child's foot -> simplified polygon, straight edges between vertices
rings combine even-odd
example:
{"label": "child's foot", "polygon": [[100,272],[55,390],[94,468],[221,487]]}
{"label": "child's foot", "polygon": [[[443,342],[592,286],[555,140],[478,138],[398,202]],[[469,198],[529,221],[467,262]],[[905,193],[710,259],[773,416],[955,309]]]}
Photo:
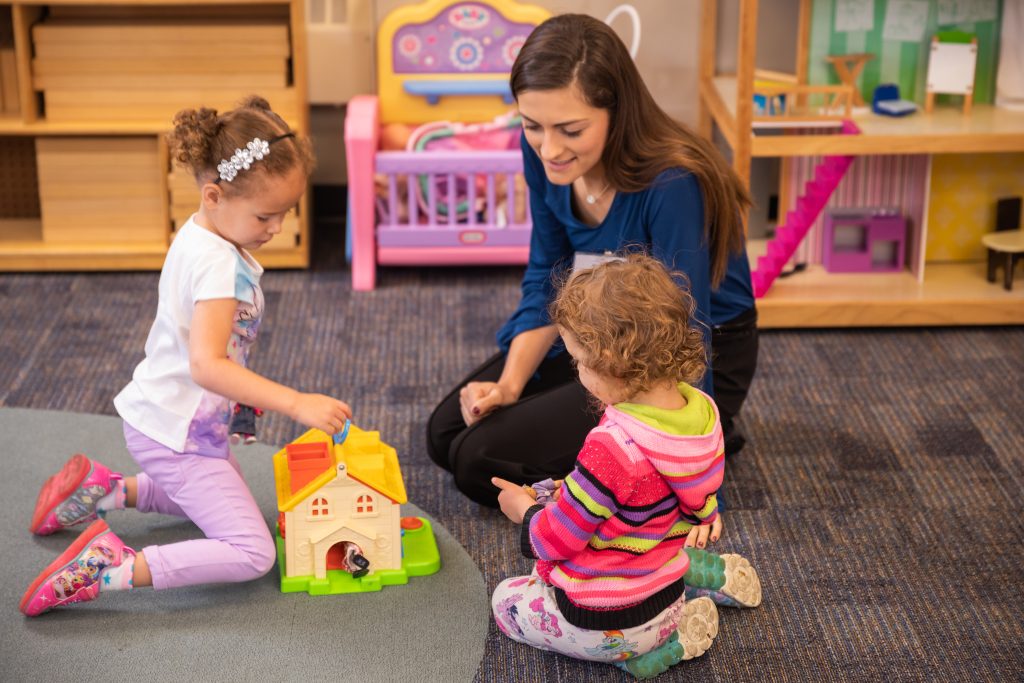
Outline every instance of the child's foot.
{"label": "child's foot", "polygon": [[705,597],[686,601],[677,630],[661,646],[641,656],[615,663],[620,667],[640,679],[652,678],[661,674],[679,662],[701,656],[711,645],[718,632],[718,617],[716,605],[709,599]]}
{"label": "child's foot", "polygon": [[96,599],[100,591],[101,573],[110,567],[120,566],[125,559],[134,555],[134,551],[129,548],[110,530],[105,521],[97,520],[87,527],[69,548],[43,570],[30,586],[20,602],[19,609],[27,616],[36,616],[59,606]]}
{"label": "child's foot", "polygon": [[688,600],[705,596],[710,598],[718,605],[741,607],[756,607],[761,603],[762,597],[761,585],[756,571],[746,559],[736,554],[725,554],[721,555],[689,547],[685,549],[690,558],[690,567],[684,578],[686,585],[686,596]]}
{"label": "child's foot", "polygon": [[693,600],[687,599],[683,611],[677,630],[679,637],[679,642],[683,645],[684,651],[683,660],[688,660],[702,655],[709,649],[719,630],[719,622],[717,608],[714,602],[707,598],[697,598]]}
{"label": "child's foot", "polygon": [[40,535],[46,535],[77,524],[97,519],[96,503],[111,492],[122,479],[120,474],[114,473],[104,466],[81,454],[76,454],[70,458],[60,471],[45,482],[38,496],[30,526],[30,532]]}

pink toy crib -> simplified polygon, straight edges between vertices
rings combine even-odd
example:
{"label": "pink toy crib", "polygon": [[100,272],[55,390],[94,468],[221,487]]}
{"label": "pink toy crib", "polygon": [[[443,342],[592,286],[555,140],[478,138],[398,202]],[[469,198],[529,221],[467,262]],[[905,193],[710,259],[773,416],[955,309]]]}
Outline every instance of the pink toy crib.
{"label": "pink toy crib", "polygon": [[[508,73],[520,47],[534,27],[550,15],[545,9],[506,0],[476,0],[469,2],[430,0],[419,5],[399,8],[387,16],[378,32],[378,96],[357,96],[348,103],[345,134],[349,190],[349,222],[353,289],[369,290],[375,287],[376,265],[524,264],[527,260],[531,224],[525,186],[515,178],[523,171],[519,148],[485,151],[384,151],[381,147],[381,127],[394,123],[414,125],[436,121],[484,122],[510,110],[513,101],[508,86]],[[470,210],[456,211],[455,206],[468,206]]]}

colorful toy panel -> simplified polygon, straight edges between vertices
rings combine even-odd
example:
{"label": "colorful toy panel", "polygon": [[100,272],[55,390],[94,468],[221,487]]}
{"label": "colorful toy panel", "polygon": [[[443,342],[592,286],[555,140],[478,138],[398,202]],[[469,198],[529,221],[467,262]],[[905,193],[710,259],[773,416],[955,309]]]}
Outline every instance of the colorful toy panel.
{"label": "colorful toy panel", "polygon": [[385,18],[378,32],[378,87],[382,123],[421,123],[440,120],[475,122],[489,120],[509,109],[513,103],[508,84],[509,71],[522,45],[534,27],[551,15],[546,9],[511,1],[483,0],[456,3],[449,0],[429,0],[418,5],[396,9]]}

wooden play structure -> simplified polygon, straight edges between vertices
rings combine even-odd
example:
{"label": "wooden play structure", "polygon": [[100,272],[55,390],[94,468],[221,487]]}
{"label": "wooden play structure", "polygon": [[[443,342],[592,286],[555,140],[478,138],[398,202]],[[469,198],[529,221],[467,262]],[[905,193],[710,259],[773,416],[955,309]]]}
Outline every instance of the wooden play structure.
{"label": "wooden play structure", "polygon": [[[305,0],[241,0],[224,3],[208,0],[134,0],[129,4],[113,0],[48,0],[44,3],[14,2],[0,5],[0,175],[19,180],[0,188],[0,270],[104,270],[160,268],[175,230],[196,210],[200,196],[192,178],[171,166],[163,136],[177,111],[194,105],[229,110],[248,94],[259,93],[298,131],[309,132],[304,17]],[[310,257],[306,199],[286,221],[283,232],[260,253],[260,262],[267,267],[305,267]]]}
{"label": "wooden play structure", "polygon": [[[983,154],[1024,153],[1024,113],[975,102],[968,117],[959,106],[936,105],[934,111],[896,118],[856,112],[836,114],[838,108],[819,105],[799,115],[776,106],[776,114],[755,114],[755,95],[784,95],[786,101],[805,103],[815,85],[808,83],[812,13],[817,0],[801,0],[797,34],[797,57],[789,93],[777,88],[768,92],[754,84],[765,76],[756,69],[758,0],[740,0],[736,73],[719,73],[716,67],[718,2],[702,0],[700,19],[700,132],[709,138],[716,127],[730,149],[735,171],[749,183],[753,157],[781,158],[781,178],[787,178],[795,165],[808,161],[806,183],[793,189],[787,181],[780,184],[780,221],[774,237],[765,244],[750,243],[751,254],[762,252],[753,276],[761,327],[814,327],[1005,324],[1024,324],[1024,287],[1011,292],[987,282],[985,261],[925,263],[929,249],[928,218],[929,188],[933,189],[933,158],[948,166],[948,159]],[[836,274],[815,263],[785,279],[777,279],[813,226],[821,223],[825,206],[861,164],[874,170],[873,159],[906,157],[891,164],[917,172],[915,217],[907,245],[907,262],[900,272]],[[854,77],[835,87],[856,88]]]}

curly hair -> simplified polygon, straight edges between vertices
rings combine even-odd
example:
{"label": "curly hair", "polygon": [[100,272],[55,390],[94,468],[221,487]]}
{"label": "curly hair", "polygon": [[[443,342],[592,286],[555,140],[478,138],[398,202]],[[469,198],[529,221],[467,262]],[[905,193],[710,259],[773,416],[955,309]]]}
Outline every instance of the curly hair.
{"label": "curly hair", "polygon": [[[242,101],[237,108],[220,114],[211,108],[187,109],[178,112],[174,118],[174,128],[166,137],[172,158],[190,171],[199,183],[210,182],[218,177],[217,166],[221,160],[230,159],[237,149],[242,149],[255,138],[270,140],[291,131],[289,125],[272,110],[266,99],[253,95]],[[308,138],[297,136],[274,142],[271,154],[241,173],[229,183],[222,183],[225,192],[246,195],[259,189],[258,179],[268,176],[286,176],[293,168],[300,167],[308,178],[316,162]]]}
{"label": "curly hair", "polygon": [[690,323],[696,305],[682,273],[671,273],[660,261],[641,253],[631,253],[618,260],[610,261],[568,276],[550,307],[550,318],[558,326],[572,335],[587,354],[587,358],[579,360],[596,373],[622,381],[629,399],[663,381],[698,383],[704,374],[707,366],[702,332]]}

